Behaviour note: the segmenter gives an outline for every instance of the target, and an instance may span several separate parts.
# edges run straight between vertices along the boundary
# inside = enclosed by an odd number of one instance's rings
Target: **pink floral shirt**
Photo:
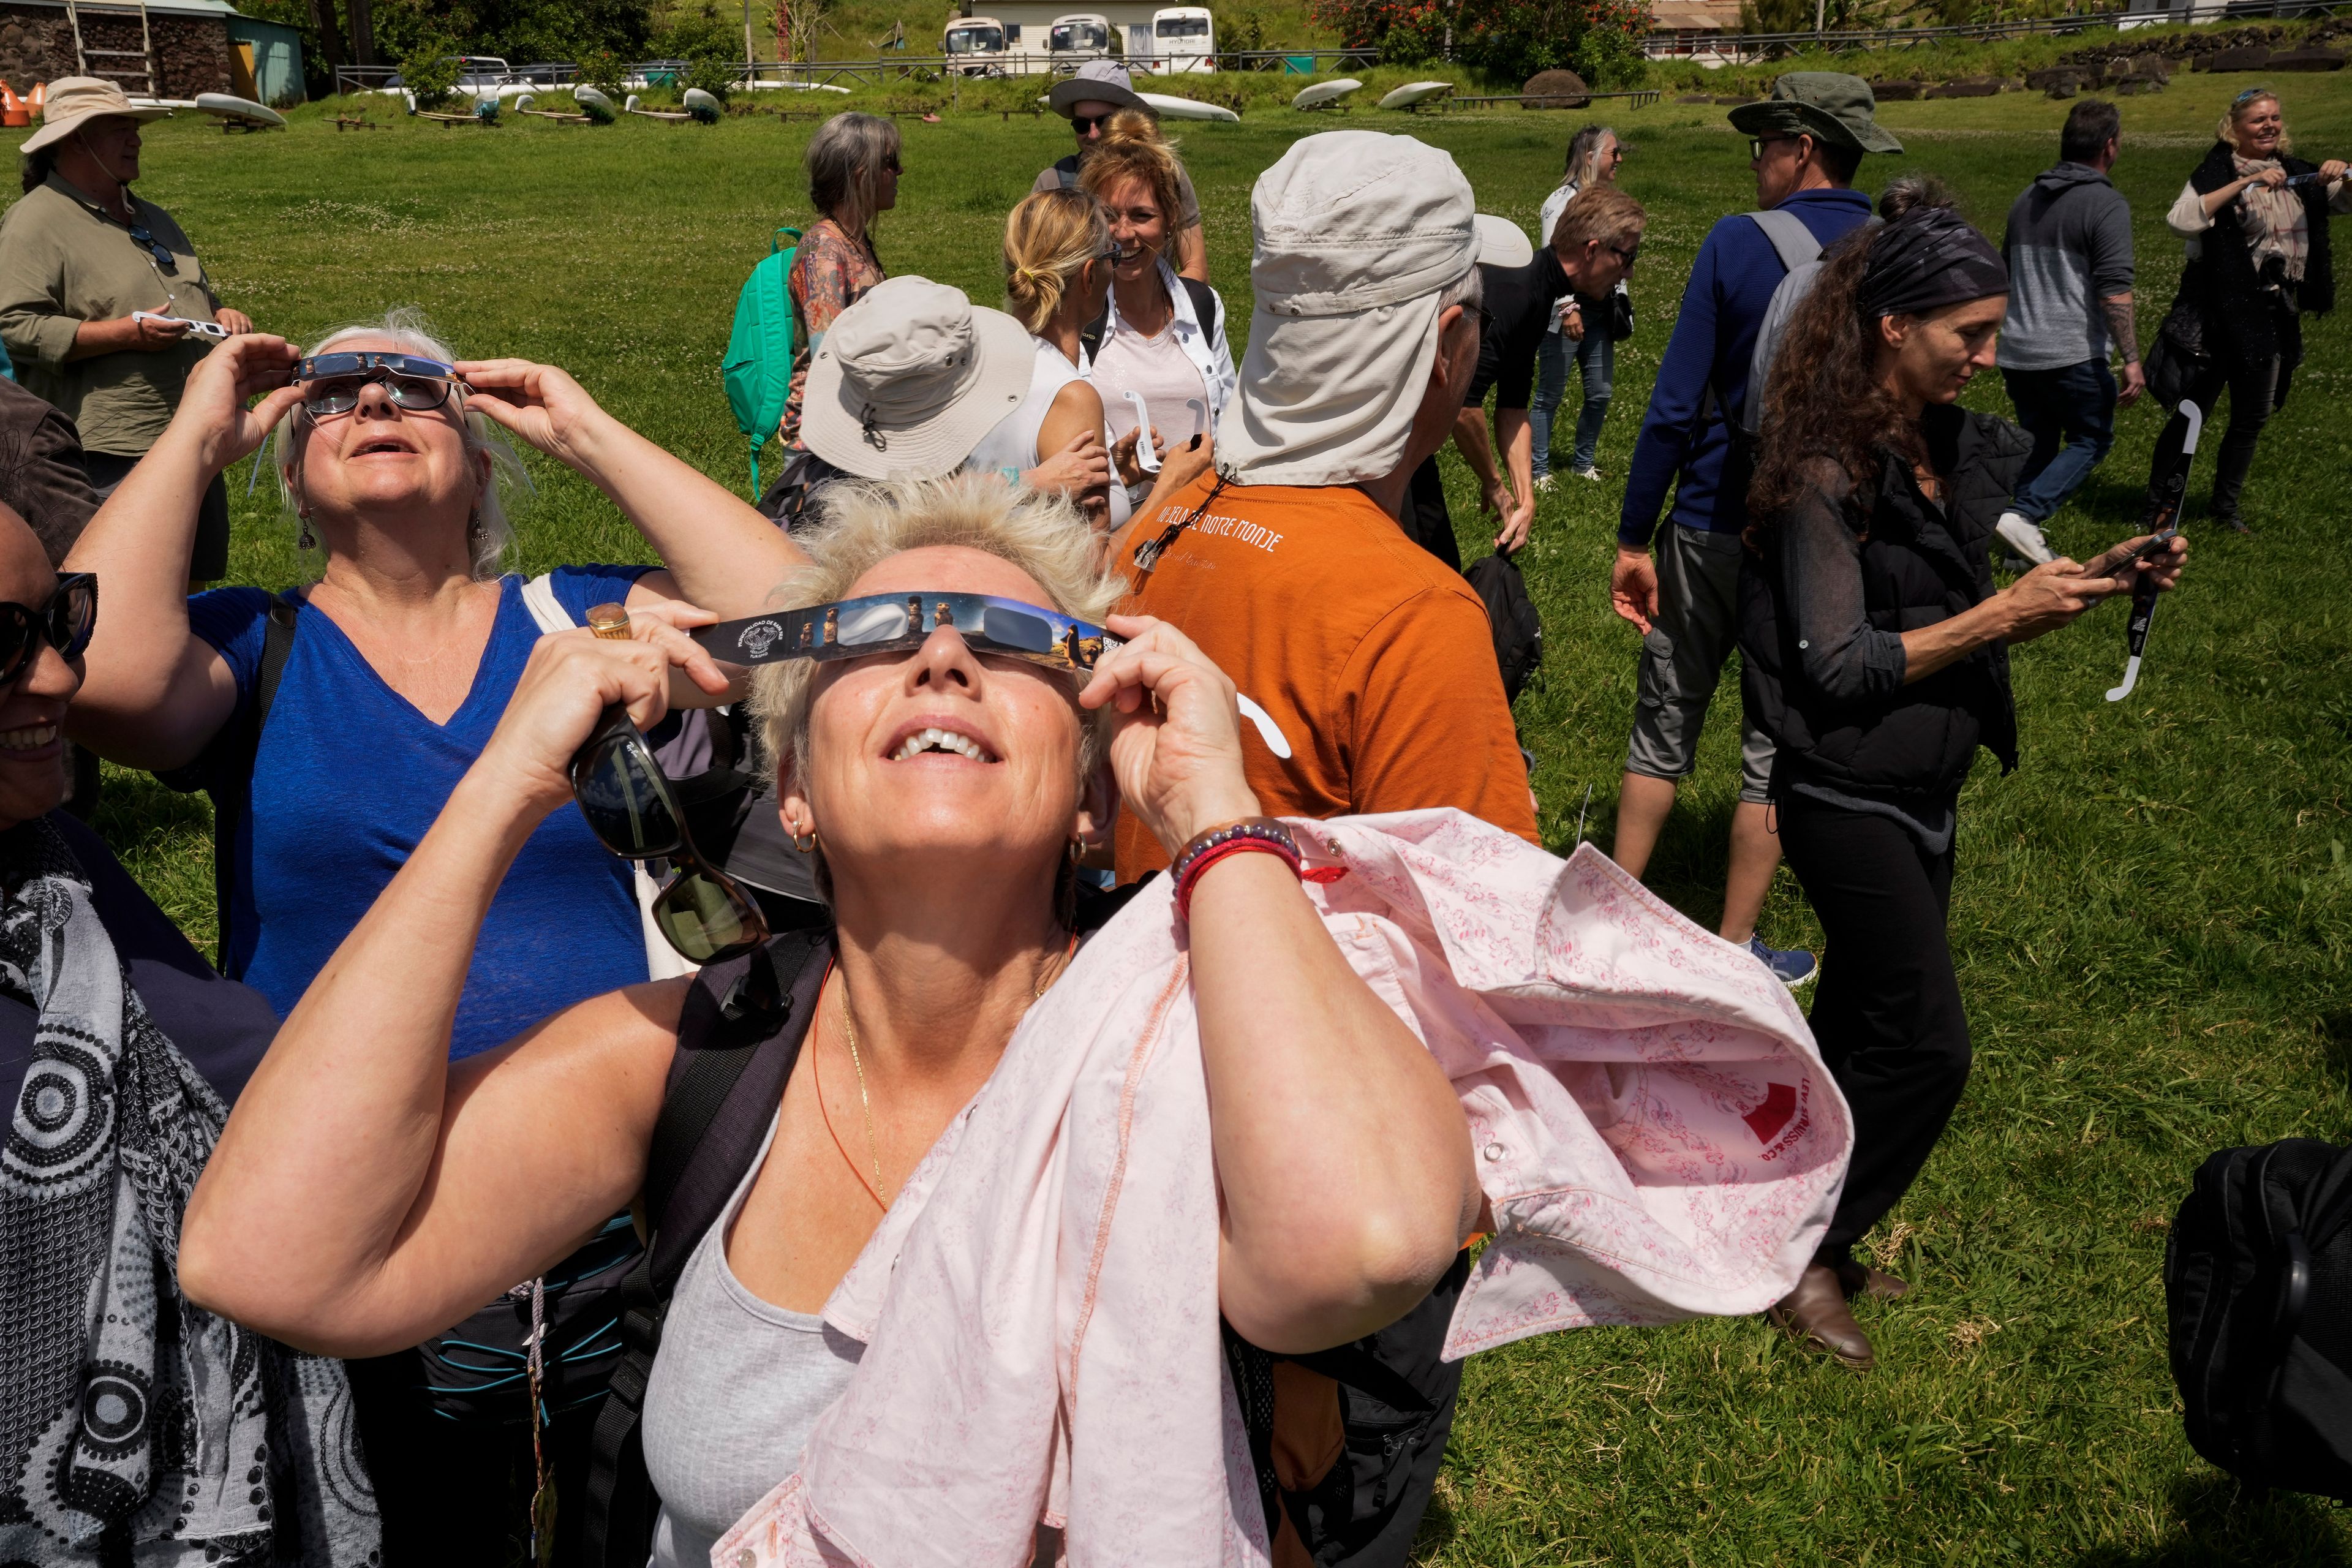
[[[793,363],[787,405],[779,429],[788,451],[803,449],[798,436],[806,376],[815,346],[841,313],[887,277],[867,236],[854,243],[830,217],[815,222],[803,236],[787,281],[793,311]]]

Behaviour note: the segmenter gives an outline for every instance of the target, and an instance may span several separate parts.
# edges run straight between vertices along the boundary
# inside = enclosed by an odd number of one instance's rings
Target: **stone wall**
[[[224,17],[150,13],[149,25],[161,79],[155,83],[155,97],[187,100],[201,92],[231,91],[231,47]],[[0,2],[0,74],[19,92],[28,91],[32,84],[77,74],[73,30],[63,7]],[[142,40],[136,13],[81,11],[82,40],[87,50],[139,50]],[[119,79],[134,97],[145,94],[146,76],[135,68],[136,58],[93,59],[90,74]]]

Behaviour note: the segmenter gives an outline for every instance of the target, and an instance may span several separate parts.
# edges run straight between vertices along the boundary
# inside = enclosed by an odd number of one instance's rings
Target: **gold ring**
[[[587,624],[593,634],[599,638],[616,640],[631,640],[630,617],[625,605],[616,602],[593,605],[587,613]]]

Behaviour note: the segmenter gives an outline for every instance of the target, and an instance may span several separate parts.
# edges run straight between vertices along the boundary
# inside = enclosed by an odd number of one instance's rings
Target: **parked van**
[[[1204,6],[1179,6],[1161,9],[1153,14],[1151,70],[1163,74],[1213,71],[1215,68],[1212,13]]]
[[[942,53],[950,58],[950,68],[968,76],[1003,75],[1007,32],[1003,24],[990,16],[960,17],[948,23],[943,37]]]
[[[1099,14],[1083,13],[1056,17],[1050,25],[1047,46],[1051,68],[1057,72],[1066,72],[1089,60],[1109,58],[1113,53],[1114,32],[1108,19]]]

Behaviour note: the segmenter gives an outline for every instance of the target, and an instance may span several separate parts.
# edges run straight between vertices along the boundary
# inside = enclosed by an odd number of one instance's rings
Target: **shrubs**
[[[1383,63],[1411,65],[1447,58],[1498,79],[1517,82],[1546,69],[1569,68],[1590,82],[1633,82],[1645,71],[1642,46],[1650,26],[1647,6],[1637,0],[1467,0],[1458,5],[1434,0],[1313,0],[1311,14],[1316,22],[1339,33],[1346,47],[1378,49]]]
[[[439,108],[453,93],[460,75],[459,45],[453,39],[435,34],[418,38],[400,65],[401,85],[413,95],[415,109],[428,112]]]

